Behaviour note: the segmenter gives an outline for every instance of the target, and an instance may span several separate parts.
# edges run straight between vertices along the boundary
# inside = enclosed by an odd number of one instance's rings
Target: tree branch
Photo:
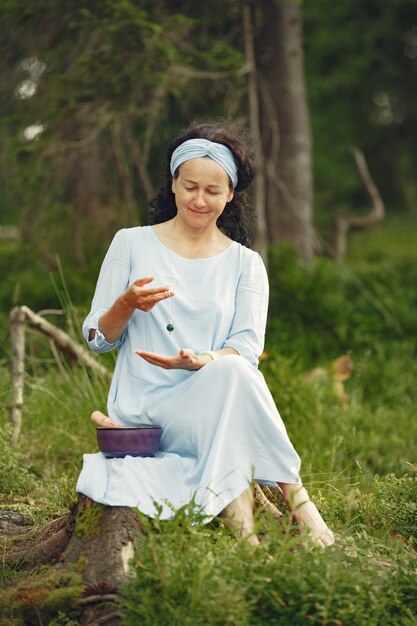
[[[351,150],[357,166],[360,177],[371,202],[371,210],[366,216],[360,217],[355,217],[348,213],[342,214],[336,217],[333,223],[334,239],[334,243],[333,256],[334,260],[339,262],[345,258],[347,250],[347,239],[348,235],[351,230],[364,230],[372,227],[382,221],[385,215],[385,211],[384,204],[377,188],[369,172],[363,152],[358,147],[353,147]]]
[[[237,76],[245,75],[251,72],[248,63],[247,63],[237,70],[223,71],[214,71],[196,70],[186,66],[172,65],[170,69],[172,73],[180,75],[190,79],[197,79],[220,80]]]

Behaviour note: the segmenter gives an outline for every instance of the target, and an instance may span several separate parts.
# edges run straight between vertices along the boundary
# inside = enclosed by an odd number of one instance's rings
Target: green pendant
[[[174,326],[173,326],[172,322],[169,322],[166,328],[167,328],[168,332],[170,332],[170,333],[174,330]]]

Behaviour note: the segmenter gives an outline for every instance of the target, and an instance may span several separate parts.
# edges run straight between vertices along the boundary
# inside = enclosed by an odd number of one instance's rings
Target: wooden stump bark
[[[16,568],[32,569],[42,564],[50,563],[53,567],[44,575],[44,585],[41,577],[34,583],[32,577],[16,587],[4,591],[0,597],[0,613],[10,614],[10,624],[30,623],[32,611],[47,623],[50,618],[56,617],[57,609],[69,615],[81,625],[98,624],[119,625],[118,609],[116,601],[119,597],[119,589],[128,581],[131,574],[129,562],[134,555],[135,547],[139,545],[143,530],[136,510],[128,507],[110,507],[95,503],[85,496],[80,496],[76,506],[70,513],[38,528],[30,528],[25,517],[10,511],[3,511],[0,517],[0,537],[4,565],[12,565]],[[28,605],[32,593],[34,606]],[[68,593],[61,592],[64,587]]]
[[[128,581],[130,574],[129,561],[134,555],[135,546],[139,543],[143,530],[136,510],[128,507],[111,507],[98,504],[84,496],[80,496],[77,508],[74,531],[63,554],[64,562],[75,564],[82,562],[83,580],[86,584],[93,585],[105,584],[117,589]]]

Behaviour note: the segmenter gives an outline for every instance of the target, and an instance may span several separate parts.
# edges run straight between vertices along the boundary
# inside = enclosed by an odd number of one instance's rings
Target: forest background
[[[66,512],[75,500],[74,487],[83,452],[97,449],[88,416],[93,408],[104,408],[108,382],[52,352],[46,339],[28,332],[23,426],[18,444],[11,444],[9,310],[18,304],[49,311],[48,318],[81,342],[79,324],[87,311],[103,255],[117,228],[146,223],[149,201],[161,181],[166,144],[194,116],[244,117],[262,147],[258,159],[264,185],[264,240],[271,284],[270,312],[265,353],[261,366],[303,463],[303,479],[341,539],[329,554],[295,552],[290,521],[285,514],[278,531],[261,524],[265,546],[280,557],[274,562],[254,557],[245,546],[237,548],[224,528],[204,527],[197,534],[180,513],[174,524],[148,528],[149,541],[136,565],[136,578],[124,592],[124,623],[197,624],[302,624],[306,619],[322,624],[416,624],[416,466],[417,182],[417,12],[414,2],[404,0],[292,1],[222,2],[115,0],[65,2],[6,0],[1,5],[0,162],[0,374],[0,507],[25,512],[36,525]],[[76,624],[76,606],[54,601],[52,608],[39,593],[10,600],[10,589],[29,588],[35,573],[8,566],[1,571],[5,590],[0,602],[6,624]],[[361,149],[385,207],[385,218],[370,230],[350,233],[346,258],[334,260],[334,219],[343,214],[365,217],[371,205],[351,152],[352,145]],[[354,369],[340,370],[340,356]],[[101,359],[111,370],[112,356]],[[300,62],[297,70],[289,61],[292,56]]]

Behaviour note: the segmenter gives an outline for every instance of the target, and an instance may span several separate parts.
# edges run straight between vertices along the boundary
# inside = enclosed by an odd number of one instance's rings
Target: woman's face
[[[188,224],[196,228],[203,228],[216,223],[217,220],[222,213],[226,204],[232,200],[233,196],[228,175],[220,165],[208,157],[200,157],[185,162],[180,166],[178,177],[172,180],[172,190],[175,196],[178,217],[185,220]]]

